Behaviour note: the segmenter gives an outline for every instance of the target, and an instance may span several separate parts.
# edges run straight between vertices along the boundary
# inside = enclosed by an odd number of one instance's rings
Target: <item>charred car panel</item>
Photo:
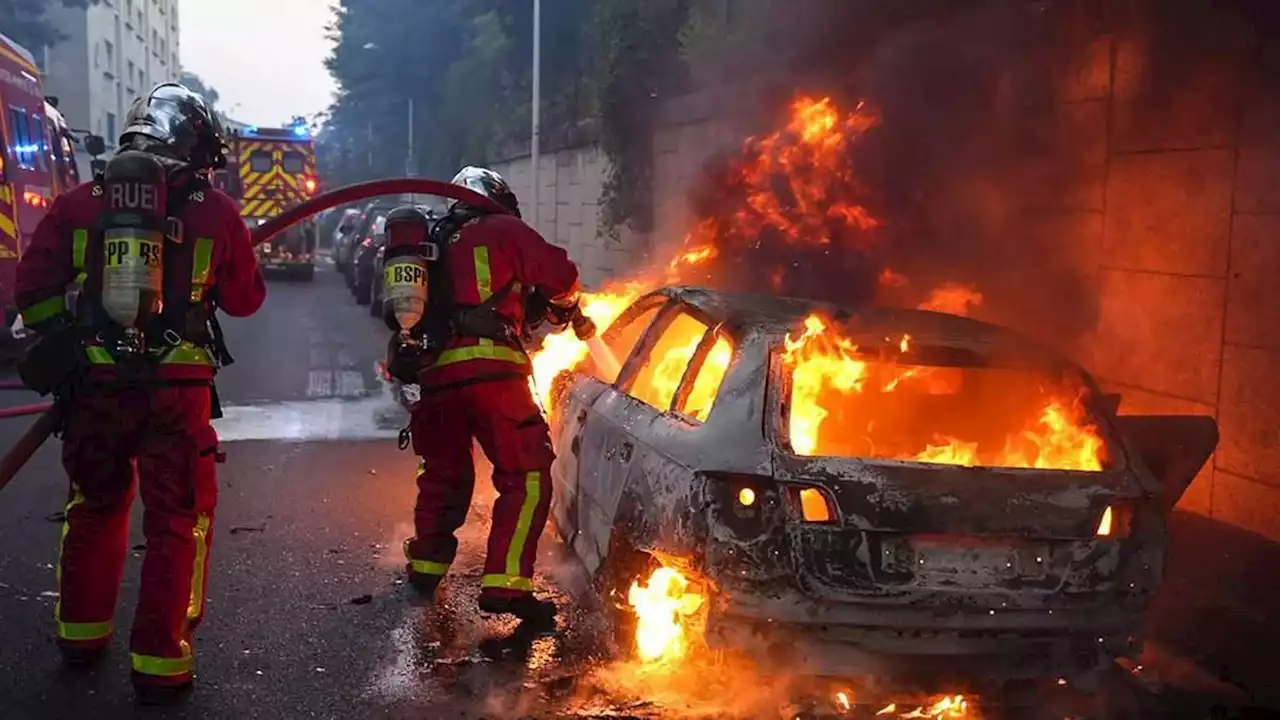
[[[753,648],[773,659],[807,663],[818,673],[892,674],[900,667],[918,671],[940,658],[978,672],[1014,677],[1087,674],[1111,657],[1136,652],[1145,605],[1161,577],[1168,512],[1217,444],[1212,418],[1117,417],[1086,372],[1017,334],[972,320],[920,311],[871,310],[858,315],[809,301],[726,294],[671,287],[640,300],[668,303],[626,356],[621,372],[611,385],[586,376],[575,377],[553,422],[558,454],[573,453],[575,461],[556,464],[557,526],[590,573],[602,573],[620,534],[634,550],[679,559],[716,588],[707,628],[709,640]],[[809,312],[822,312],[871,337],[901,331],[956,356],[1072,374],[1088,389],[1088,408],[1110,450],[1110,461],[1098,472],[952,466],[856,457],[802,457],[791,451],[783,422],[788,388],[776,348]],[[710,410],[701,423],[669,407],[665,412],[628,394],[631,384],[675,313],[693,314],[732,343],[732,357]],[[680,383],[687,393],[699,361],[693,360]]]

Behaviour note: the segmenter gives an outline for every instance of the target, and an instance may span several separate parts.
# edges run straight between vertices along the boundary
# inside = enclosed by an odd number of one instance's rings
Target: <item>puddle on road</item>
[[[408,412],[385,392],[356,399],[325,399],[242,406],[227,406],[223,408],[224,417],[212,422],[222,442],[254,440],[317,441],[395,439],[408,422]]]

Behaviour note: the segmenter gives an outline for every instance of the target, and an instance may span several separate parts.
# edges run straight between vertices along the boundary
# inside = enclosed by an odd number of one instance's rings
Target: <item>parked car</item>
[[[356,287],[356,257],[362,245],[367,243],[371,244],[373,236],[373,227],[380,215],[384,217],[395,207],[395,203],[385,198],[379,198],[370,202],[363,210],[356,230],[352,236],[349,256],[343,270],[343,275],[348,287],[354,292]]]
[[[372,221],[367,235],[356,249],[353,261],[353,273],[354,283],[352,288],[357,304],[366,305],[371,303],[375,277],[374,272],[374,259],[378,250],[386,243],[385,230],[385,222],[389,210],[378,209],[373,212]]]
[[[350,264],[353,254],[354,238],[359,227],[362,211],[356,207],[344,210],[332,234],[331,247],[331,254],[335,265],[339,272],[344,273]]]
[[[369,310],[372,317],[379,318],[383,316],[382,298],[383,286],[381,279],[383,275],[386,250],[386,242],[375,242],[376,250],[373,260],[371,299]],[[434,223],[438,218],[440,213],[435,207],[426,205],[417,206],[426,216],[429,222]]]
[[[1168,515],[1217,444],[1217,422],[1206,416],[1116,416],[1120,396],[1103,394],[1085,370],[1011,331],[966,318],[918,310],[867,308],[856,313],[806,300],[723,293],[688,287],[663,289],[640,298],[601,337],[620,364],[592,359],[552,383],[551,423],[556,452],[554,526],[598,592],[621,592],[660,563],[680,569],[709,596],[705,630],[709,644],[752,651],[766,664],[843,677],[971,673],[988,678],[1085,678],[1140,650],[1143,615],[1162,574]],[[941,455],[945,435],[1021,443],[1032,436],[988,433],[1038,392],[1037,387],[1074,392],[1080,444],[1066,449],[1096,459],[1097,466],[1016,462],[959,463]],[[816,313],[850,342],[830,344],[851,359],[842,380],[837,368],[803,364],[792,355]],[[877,384],[887,370],[912,382]],[[825,418],[810,412],[821,397]]]

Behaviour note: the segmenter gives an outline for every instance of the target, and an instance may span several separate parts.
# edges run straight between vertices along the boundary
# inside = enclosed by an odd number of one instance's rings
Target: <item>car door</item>
[[[592,408],[602,393],[610,391],[617,377],[605,368],[600,368],[589,355],[572,374],[570,385],[559,405],[553,408],[551,415],[552,434],[557,454],[551,471],[555,488],[552,513],[562,540],[571,546],[579,528],[579,493],[582,469],[592,472],[599,465],[604,447],[597,432],[587,432],[598,424],[592,418]],[[666,300],[662,297],[640,300],[620,316],[602,335],[602,341],[619,361],[618,367],[625,363],[647,329],[659,313]]]
[[[680,442],[690,442],[708,413],[728,365],[728,354],[717,344],[714,353],[706,340],[715,330],[706,319],[679,303],[669,305],[654,321],[629,356],[613,388],[597,397],[592,408],[592,424],[584,435],[584,446],[593,452],[594,466],[580,471],[579,532],[573,548],[591,573],[596,571],[607,552],[625,493],[634,492],[644,507],[660,514],[645,517],[645,524],[669,526],[661,514],[683,512],[688,502],[681,499],[681,488],[691,489],[693,470],[677,460],[666,443],[670,437]],[[717,359],[715,363],[702,362],[710,352]]]

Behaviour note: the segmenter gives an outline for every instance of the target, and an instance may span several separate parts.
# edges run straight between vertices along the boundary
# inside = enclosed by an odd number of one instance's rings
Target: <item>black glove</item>
[[[569,325],[573,320],[574,316],[580,312],[577,304],[566,306],[558,306],[548,302],[546,312],[544,316],[549,324],[553,325],[558,329],[563,329]]]
[[[59,396],[69,395],[79,383],[84,367],[83,353],[73,328],[65,324],[59,324],[45,329],[36,341],[26,351],[17,368],[20,378],[25,386],[43,396],[53,393]]]
[[[421,346],[405,344],[400,335],[393,335],[389,343],[385,363],[387,374],[392,378],[404,384],[418,384],[418,371],[419,371],[422,359]]]

